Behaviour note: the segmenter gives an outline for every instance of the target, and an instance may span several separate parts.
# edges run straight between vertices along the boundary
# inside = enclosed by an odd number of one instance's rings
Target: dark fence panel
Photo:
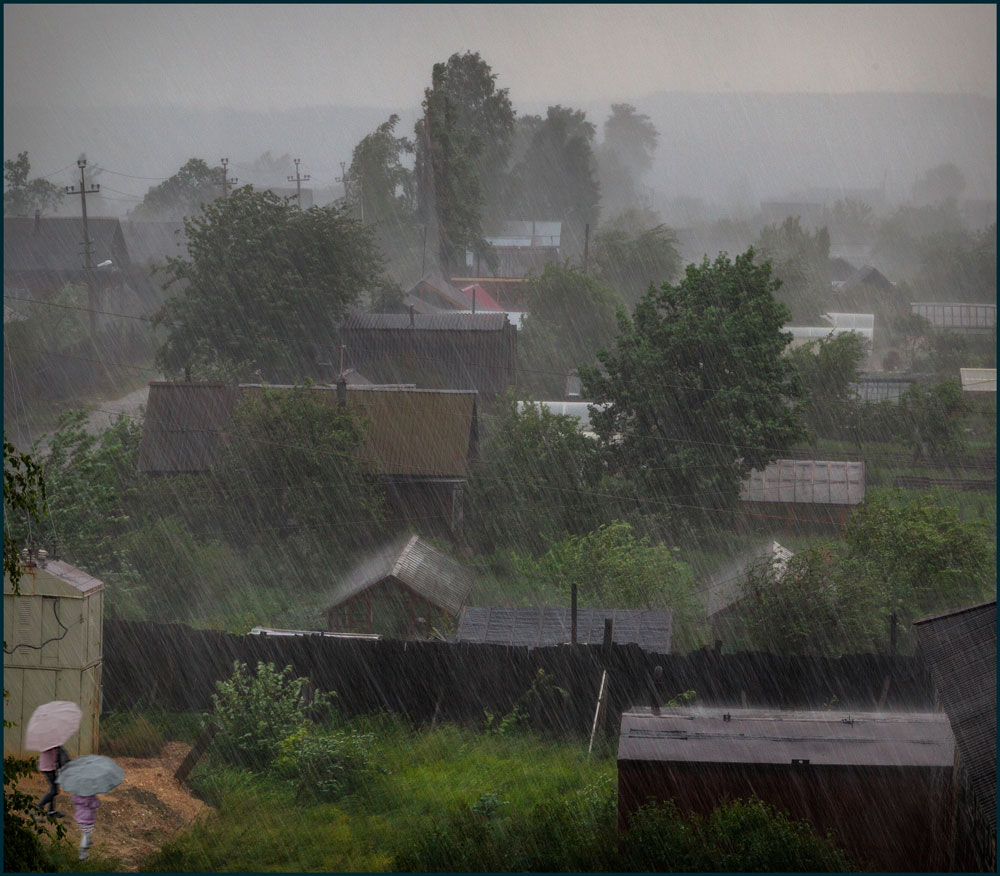
[[[487,711],[499,717],[520,704],[530,712],[536,729],[562,733],[588,733],[593,716],[602,670],[607,667],[610,678],[607,726],[613,730],[623,709],[660,703],[691,689],[700,704],[798,709],[927,710],[934,708],[934,692],[928,668],[917,656],[855,655],[836,658],[793,657],[761,653],[722,654],[706,649],[687,655],[651,655],[635,645],[614,645],[606,654],[600,645],[560,646],[533,649],[463,643],[346,640],[314,636],[292,637],[240,636],[170,624],[108,620],[104,626],[104,709],[113,712],[145,704],[171,710],[207,710],[217,681],[228,677],[236,660],[255,666],[258,661],[292,667],[296,675],[308,677],[318,690],[337,691],[339,708],[348,716],[387,709],[407,716],[415,722],[446,721],[481,724]]]

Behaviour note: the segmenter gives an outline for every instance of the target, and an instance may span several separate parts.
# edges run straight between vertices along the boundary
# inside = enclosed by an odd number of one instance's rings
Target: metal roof
[[[829,312],[821,315],[835,327],[853,329],[860,329],[865,328],[870,329],[874,329],[874,314],[866,313],[855,313]]]
[[[865,498],[865,463],[860,461],[823,461],[783,459],[770,464],[763,472],[753,469],[741,488],[742,501],[846,505],[860,504]]]
[[[468,607],[461,611],[455,641],[533,647],[542,647],[571,642],[571,609],[560,607]],[[613,619],[613,641],[619,644],[634,643],[650,653],[670,654],[672,616],[670,610],[639,610],[579,609],[577,613],[577,642],[585,644],[600,644],[603,640],[605,619]]]
[[[412,536],[403,541],[392,544],[354,569],[334,590],[330,603],[325,610],[330,611],[350,599],[390,578],[399,582],[430,602],[456,615],[465,603],[474,582],[473,572],[417,536]]]
[[[996,368],[960,368],[962,391],[996,393]]]
[[[795,761],[807,761],[810,766],[864,766],[953,768],[955,739],[945,715],[926,713],[785,712],[753,709],[703,708],[667,708],[659,715],[634,711],[623,713],[620,733],[618,761],[706,764],[791,764]]]
[[[859,327],[831,326],[786,326],[782,329],[792,334],[794,340],[807,340],[827,338],[849,332],[854,332],[870,340],[873,338],[873,327],[857,326]]]
[[[132,265],[145,265],[165,262],[168,257],[187,257],[187,239],[182,221],[163,221],[123,220],[120,224]]]
[[[975,329],[984,331],[994,327],[996,323],[996,304],[949,303],[911,302],[911,312],[926,318],[936,327],[947,328]]]
[[[945,711],[950,721],[961,757],[966,765],[973,793],[990,823],[995,823],[996,811],[997,680],[996,675],[996,600],[914,621],[921,653],[929,664]]]
[[[412,317],[408,314],[385,314],[357,313],[348,315],[342,328],[347,331],[368,330],[475,331],[501,331],[508,323],[506,314],[502,312],[443,312],[428,314],[416,314]]]
[[[82,217],[42,217],[36,222],[34,218],[4,217],[4,270],[15,272],[46,271],[79,271],[84,269],[83,242],[84,238]],[[129,256],[120,222],[117,218],[91,216],[88,220],[88,235],[93,249],[91,262],[96,265],[109,258],[113,259],[115,268],[122,269],[129,267]]]

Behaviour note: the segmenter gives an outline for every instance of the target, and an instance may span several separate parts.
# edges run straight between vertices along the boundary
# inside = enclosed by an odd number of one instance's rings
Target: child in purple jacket
[[[92,834],[96,818],[96,811],[100,804],[96,795],[84,796],[72,794],[71,799],[75,806],[74,818],[81,831],[81,838],[79,860],[86,860],[92,840]]]

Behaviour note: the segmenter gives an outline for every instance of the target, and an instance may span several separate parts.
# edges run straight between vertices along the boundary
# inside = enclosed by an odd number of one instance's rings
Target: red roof
[[[484,310],[501,312],[505,309],[499,305],[486,290],[481,284],[472,284],[461,289],[467,298],[471,307],[474,299],[476,310]]]

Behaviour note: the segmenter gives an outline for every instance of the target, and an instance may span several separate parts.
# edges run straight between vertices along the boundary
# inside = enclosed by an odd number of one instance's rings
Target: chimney
[[[347,383],[343,374],[341,374],[336,383],[337,400],[338,406],[342,407],[346,405],[347,393]]]
[[[413,304],[409,305],[410,328],[415,328],[415,308]]]
[[[40,224],[41,215],[40,210],[36,210],[34,214],[34,232],[36,235],[40,233],[41,222]]]

